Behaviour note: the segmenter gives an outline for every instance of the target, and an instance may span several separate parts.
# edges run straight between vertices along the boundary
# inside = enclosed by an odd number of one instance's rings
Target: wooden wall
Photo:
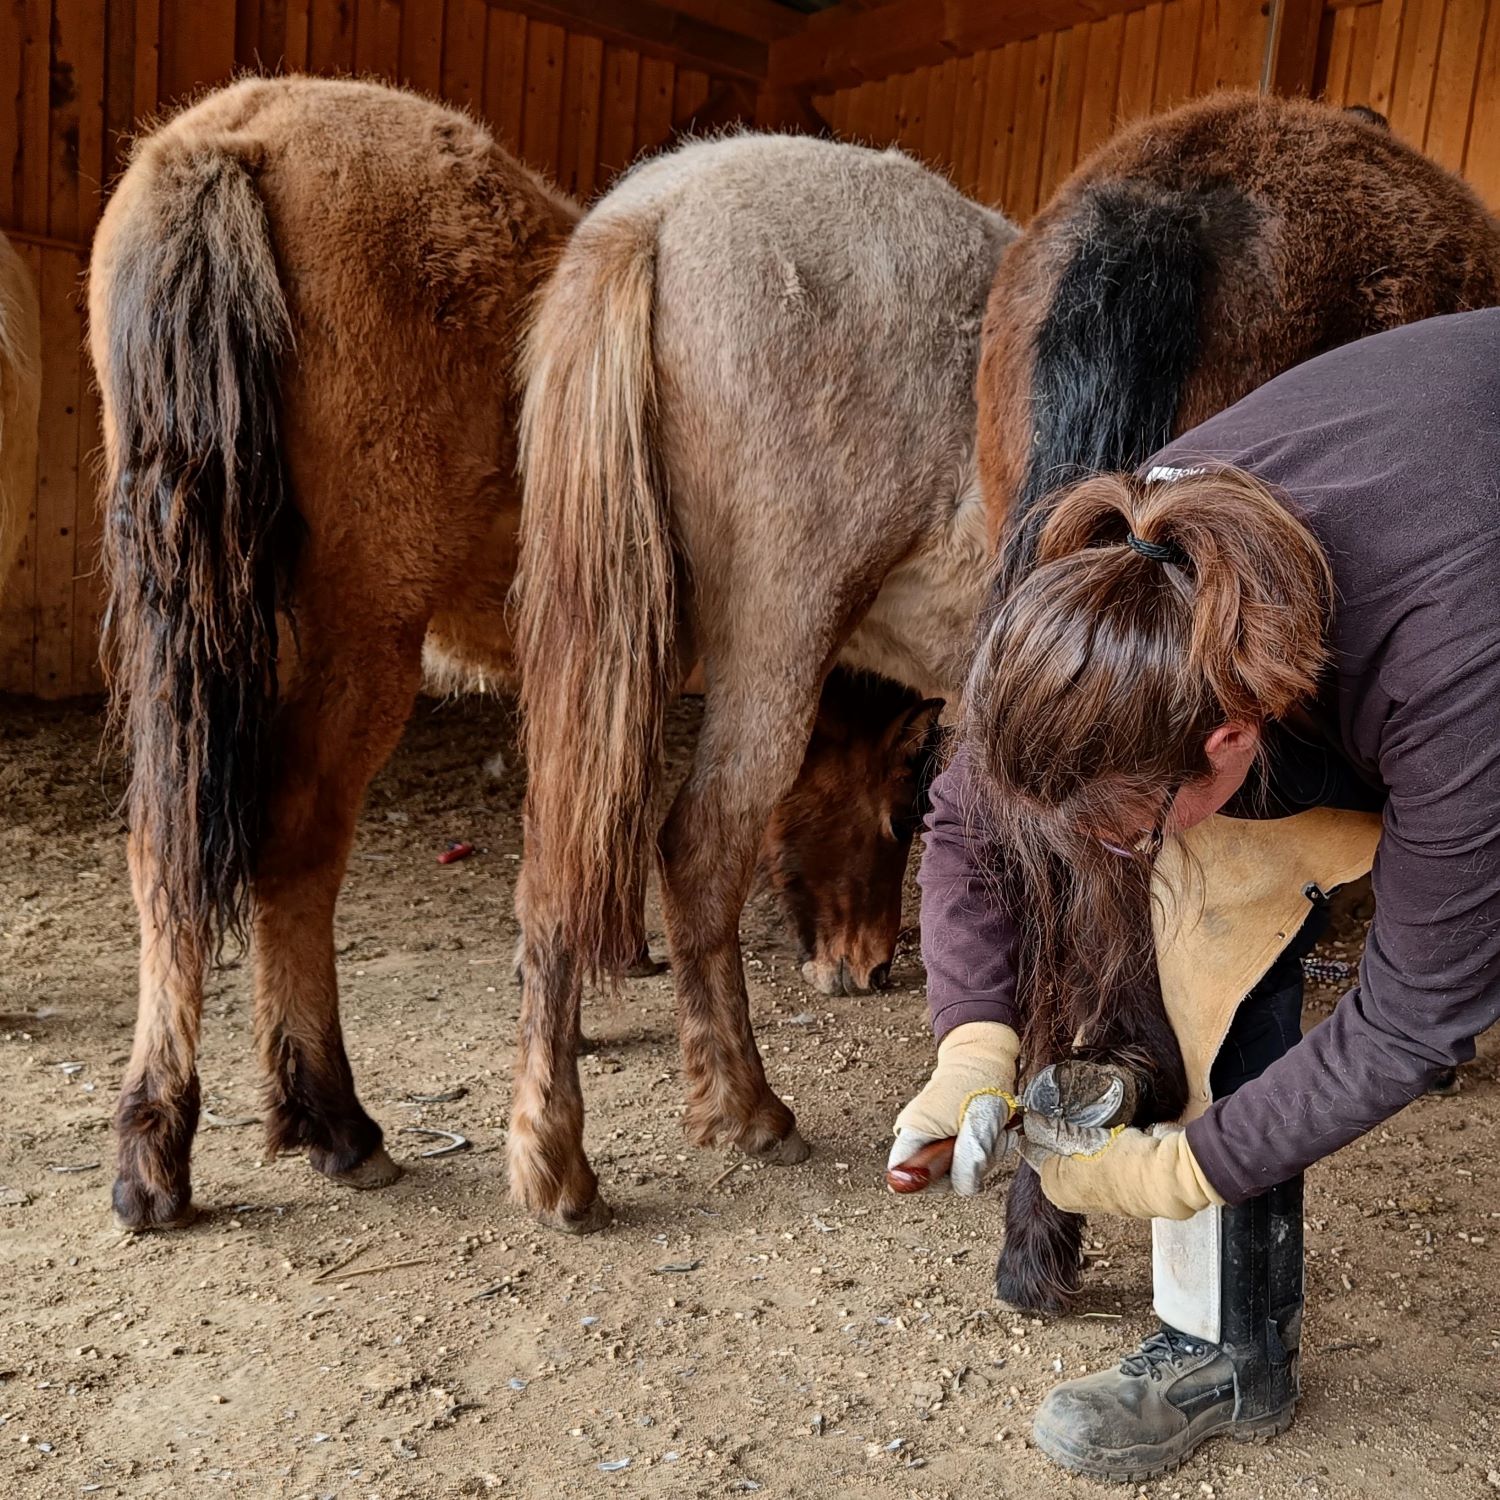
[[[586,199],[640,152],[660,145],[730,85],[703,72],[479,0],[0,0],[0,225],[22,245],[41,289],[45,349],[40,471],[28,538],[14,575],[0,581],[0,689],[55,697],[97,689],[97,531],[92,482],[98,418],[87,372],[79,291],[89,238],[125,142],[143,120],[240,69],[370,73],[409,83],[480,113],[510,147]],[[1088,151],[1121,123],[1220,86],[1259,84],[1270,25],[1264,0],[1164,0],[1119,7],[1106,17],[816,97],[836,134],[879,144],[898,143],[953,177],[959,187],[1025,221]],[[1500,208],[1500,0],[1324,0],[1311,87],[1335,103],[1362,102],[1389,114],[1395,131],[1469,178],[1492,205]],[[1299,5],[1314,24],[1318,0],[1286,0]]]
[[[1074,166],[1121,123],[1223,86],[1257,87],[1264,57],[1266,19],[1258,0],[1161,0],[1132,11],[838,92],[821,103],[838,134],[878,144],[896,143],[951,176],[962,191],[1000,207],[1020,222],[1030,217]]]
[[[0,0],[0,226],[27,255],[42,298],[44,343],[42,434],[36,502],[17,569],[0,581],[0,690],[58,697],[98,690],[97,520],[92,484],[99,429],[84,348],[81,288],[90,237],[125,144],[139,125],[195,92],[228,80],[237,69],[373,74],[412,85],[471,109],[488,120],[504,142],[580,197],[589,197],[640,152],[662,145],[707,102],[714,83],[707,73],[472,0]]]
[[[1319,89],[1330,101],[1342,104],[1364,103],[1388,116],[1394,131],[1450,169],[1464,175],[1492,208],[1500,209],[1500,5],[1490,0],[1372,0],[1368,3],[1337,3],[1325,10],[1319,60]]]

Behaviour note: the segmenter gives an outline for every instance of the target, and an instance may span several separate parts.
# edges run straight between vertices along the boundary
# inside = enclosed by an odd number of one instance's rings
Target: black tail
[[[1091,473],[1133,468],[1172,436],[1181,393],[1197,361],[1202,301],[1214,260],[1210,228],[1228,209],[1237,223],[1245,221],[1245,201],[1226,188],[1174,193],[1137,180],[1090,188],[1060,231],[1074,242],[1035,342],[1032,381],[1032,446],[1026,474],[1010,518],[999,587],[1006,592],[1031,568],[1048,511],[1042,502],[1055,491]]]
[[[278,371],[292,333],[263,205],[245,165],[224,150],[161,145],[131,168],[150,177],[92,266],[97,372],[111,431],[107,449],[104,556],[109,581],[104,650],[114,695],[113,712],[131,763],[128,810],[133,836],[146,850],[163,919],[202,956],[217,956],[227,933],[243,937],[260,839],[277,688],[278,614],[301,526],[290,499],[279,428]]]

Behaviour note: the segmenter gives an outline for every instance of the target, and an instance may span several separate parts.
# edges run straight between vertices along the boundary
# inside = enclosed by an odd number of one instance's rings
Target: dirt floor
[[[206,1008],[201,1078],[209,1110],[194,1162],[201,1223],[168,1237],[121,1235],[108,1219],[111,1106],[132,1033],[134,940],[113,774],[99,765],[94,712],[0,705],[0,1496],[504,1496],[1087,1497],[1124,1491],[1066,1478],[1027,1444],[1031,1411],[1052,1382],[1107,1363],[1150,1328],[1147,1230],[1123,1221],[1094,1221],[1084,1315],[1053,1323],[1017,1316],[992,1298],[1002,1199],[892,1198],[880,1180],[890,1119],[930,1066],[919,960],[904,948],[889,993],[835,1001],[804,990],[771,910],[757,902],[743,923],[756,1023],[773,1082],[794,1105],[815,1155],[796,1169],[751,1166],[683,1144],[670,977],[632,983],[622,1001],[592,1000],[584,1015],[601,1049],[584,1060],[589,1148],[618,1221],[605,1235],[576,1241],[537,1229],[506,1201],[503,1155],[517,992],[510,975],[520,782],[503,704],[423,705],[401,752],[372,792],[341,910],[338,936],[345,1025],[362,1094],[409,1173],[387,1192],[358,1196],[330,1186],[298,1159],[268,1160],[260,1145],[244,970],[216,978]],[[1427,1099],[1309,1176],[1305,1393],[1295,1428],[1271,1447],[1212,1446],[1184,1470],[1139,1492],[1162,1497],[1500,1496],[1500,1045],[1492,1034],[1455,1099]],[[473,1149],[430,1161],[413,1126],[461,1131]],[[479,847],[467,862],[439,868],[435,855],[456,838]],[[686,708],[672,728],[677,760],[692,726]],[[512,766],[496,778],[484,763],[500,747]]]

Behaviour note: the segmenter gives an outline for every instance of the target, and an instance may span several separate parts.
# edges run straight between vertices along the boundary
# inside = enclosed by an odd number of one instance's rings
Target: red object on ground
[[[955,1136],[930,1142],[920,1148],[910,1157],[888,1168],[886,1172],[887,1187],[893,1192],[905,1194],[926,1190],[931,1181],[944,1175],[950,1170],[956,1142]]]
[[[455,842],[450,844],[446,851],[438,855],[438,863],[442,865],[448,865],[467,858],[474,853],[474,846],[466,842]]]

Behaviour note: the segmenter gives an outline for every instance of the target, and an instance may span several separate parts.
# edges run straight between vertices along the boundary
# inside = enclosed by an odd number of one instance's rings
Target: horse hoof
[[[391,1185],[403,1175],[403,1171],[382,1145],[356,1166],[341,1172],[327,1174],[332,1182],[361,1191],[375,1190]]]
[[[114,1227],[120,1231],[134,1233],[151,1233],[184,1229],[196,1223],[203,1213],[191,1202],[173,1217],[159,1220],[148,1219],[133,1221],[117,1210],[112,1211],[111,1217]]]
[[[596,1196],[583,1210],[556,1209],[536,1211],[535,1218],[545,1227],[564,1233],[576,1235],[591,1234],[605,1229],[613,1221],[613,1211],[604,1199]]]
[[[153,1191],[125,1178],[117,1178],[112,1191],[112,1221],[120,1231],[139,1233],[176,1230],[190,1226],[200,1217],[200,1212],[186,1193],[179,1197],[159,1191]]]
[[[773,1165],[795,1165],[807,1160],[811,1153],[811,1147],[793,1126],[785,1137],[773,1140],[763,1146],[751,1149],[748,1153],[757,1159]]]
[[[1030,1275],[1018,1274],[1009,1268],[1002,1257],[997,1265],[996,1276],[996,1295],[998,1300],[1019,1311],[1030,1314],[1057,1317],[1066,1316],[1073,1304],[1073,1293],[1049,1281]]]

